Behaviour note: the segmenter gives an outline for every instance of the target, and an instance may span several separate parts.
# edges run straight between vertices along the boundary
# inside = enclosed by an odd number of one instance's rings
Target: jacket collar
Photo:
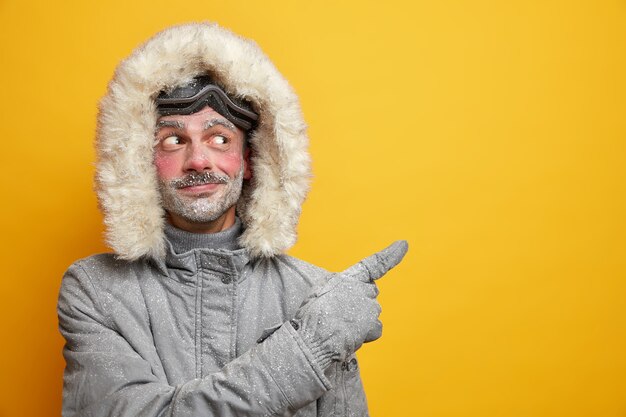
[[[240,277],[243,269],[250,259],[248,251],[237,242],[243,231],[242,222],[237,218],[235,224],[227,230],[211,234],[199,234],[188,232],[167,224],[165,228],[166,244],[166,252],[165,257],[153,261],[163,275],[170,276],[172,272],[183,281],[195,281],[195,275],[199,269],[207,270],[214,274]]]
[[[233,251],[241,248],[238,239],[242,232],[242,225],[240,220],[237,216],[233,225],[227,229],[216,233],[194,233],[179,229],[167,223],[164,230],[166,237],[175,253],[180,254],[196,249],[205,249],[228,250]]]

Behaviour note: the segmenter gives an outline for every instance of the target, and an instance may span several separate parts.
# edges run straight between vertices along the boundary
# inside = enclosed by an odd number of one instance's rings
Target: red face
[[[243,179],[251,178],[248,161],[248,149],[244,149],[244,132],[214,110],[208,106],[198,112],[190,115],[177,115],[165,116],[158,118],[154,159],[165,209],[168,213],[170,222],[176,227],[193,232],[209,232],[223,230],[234,223],[235,205],[240,195]]]

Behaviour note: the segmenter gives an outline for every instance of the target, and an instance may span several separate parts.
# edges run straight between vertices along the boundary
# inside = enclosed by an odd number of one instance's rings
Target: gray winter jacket
[[[63,279],[58,308],[61,331],[67,342],[63,353],[67,362],[64,382],[63,415],[67,417],[212,416],[359,416],[367,415],[367,407],[355,357],[333,365],[324,374],[316,359],[289,322],[312,286],[319,284],[329,276],[326,271],[286,255],[251,260],[246,249],[236,249],[242,223],[238,222],[231,229],[214,235],[195,235],[167,226],[168,250],[163,262],[116,260],[111,254],[97,255],[81,260],[71,266]]]

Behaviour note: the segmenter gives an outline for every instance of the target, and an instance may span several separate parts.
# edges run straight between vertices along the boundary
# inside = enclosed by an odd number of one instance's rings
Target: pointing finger
[[[346,275],[355,277],[364,282],[370,282],[380,278],[387,272],[394,267],[401,261],[408,250],[408,243],[405,241],[397,241],[384,249],[366,258],[349,268],[343,271],[342,275]]]

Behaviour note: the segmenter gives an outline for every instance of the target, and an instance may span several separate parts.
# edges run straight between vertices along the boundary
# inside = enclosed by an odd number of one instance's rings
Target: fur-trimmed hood
[[[259,116],[258,126],[249,138],[253,178],[245,183],[237,211],[245,228],[239,243],[254,256],[273,256],[291,247],[296,241],[296,229],[302,203],[308,191],[310,170],[306,129],[297,97],[292,89],[267,57],[254,42],[240,37],[214,24],[202,23],[172,27],[157,34],[120,63],[100,105],[96,142],[98,156],[95,182],[100,206],[104,214],[107,242],[120,258],[131,260],[143,257],[162,258],[165,253],[165,213],[162,207],[155,168],[153,164],[154,139],[157,114],[154,99],[160,91],[187,83],[195,76],[208,72],[230,93],[250,101]]]

